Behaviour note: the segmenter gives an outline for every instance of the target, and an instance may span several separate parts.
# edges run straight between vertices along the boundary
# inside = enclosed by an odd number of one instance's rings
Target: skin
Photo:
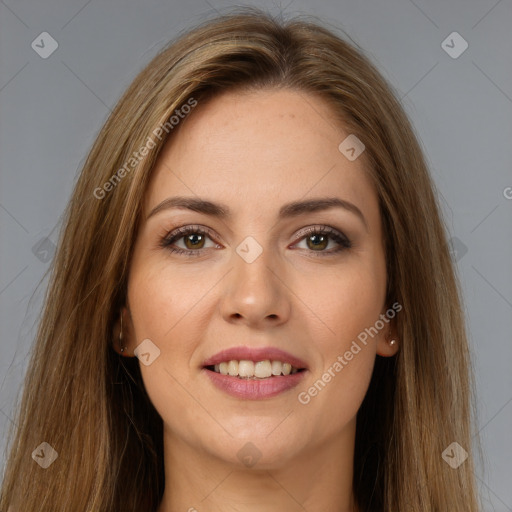
[[[165,493],[158,512],[191,511],[355,511],[352,484],[356,416],[369,385],[376,356],[390,357],[397,352],[392,324],[386,324],[307,405],[298,402],[297,393],[308,390],[366,328],[372,326],[391,305],[385,303],[386,275],[382,228],[377,195],[364,169],[364,157],[349,161],[337,148],[349,134],[331,116],[329,106],[316,96],[287,90],[266,90],[255,92],[229,92],[197,106],[159,156],[145,197],[144,220],[154,207],[170,196],[199,197],[228,205],[234,216],[224,220],[186,209],[163,209],[140,224],[130,268],[127,303],[123,311],[123,336],[129,357],[143,339],[150,339],[160,350],[160,356],[147,366],[139,363],[148,395],[164,422]],[[309,369],[299,387],[264,400],[241,400],[216,389],[201,369],[203,360],[230,346],[280,347],[306,361]],[[355,204],[365,216],[366,224],[355,214],[342,208],[333,208],[278,221],[278,208],[291,201],[335,196]],[[181,236],[173,246],[202,253],[198,256],[177,255],[158,245],[174,228],[197,224],[213,231],[201,243]],[[302,235],[304,228],[327,225],[346,235],[354,246],[334,254],[339,245],[330,235],[318,249],[311,235]],[[235,250],[248,235],[258,242],[264,252],[252,263],[247,263]],[[257,447],[260,457],[255,465],[247,468],[236,455],[249,441]]]

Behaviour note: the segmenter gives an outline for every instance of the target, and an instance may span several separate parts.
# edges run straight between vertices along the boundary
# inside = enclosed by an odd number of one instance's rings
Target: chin
[[[228,442],[221,442],[210,448],[213,455],[226,462],[234,465],[239,469],[271,470],[283,467],[298,451],[297,445],[293,438],[286,436],[269,436],[265,433],[253,433],[255,434],[242,437],[230,438]]]

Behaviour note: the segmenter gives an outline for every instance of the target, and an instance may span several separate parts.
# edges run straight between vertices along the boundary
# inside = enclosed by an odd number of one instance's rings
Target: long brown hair
[[[479,508],[473,473],[471,420],[473,382],[459,288],[448,247],[445,228],[422,150],[394,91],[362,51],[319,21],[300,17],[283,22],[255,8],[245,8],[208,20],[180,37],[159,53],[129,86],[96,139],[74,189],[51,272],[51,279],[17,414],[0,497],[0,510],[20,512],[156,511],[164,488],[162,421],[145,392],[137,358],[121,358],[111,347],[114,322],[125,299],[127,275],[145,191],[156,159],[163,145],[179,127],[168,122],[173,113],[192,99],[200,106],[210,97],[227,90],[281,88],[317,95],[330,104],[341,126],[364,142],[366,167],[378,195],[385,238],[388,279],[388,304],[398,300],[404,310],[396,317],[400,350],[395,358],[377,358],[369,390],[358,413],[354,468],[354,493],[360,511],[426,511],[476,512]],[[469,458],[455,470],[443,460],[442,451],[455,441],[469,453]],[[45,441],[59,453],[57,458],[46,470],[36,464],[31,453]],[[151,147],[141,158],[140,147]]]

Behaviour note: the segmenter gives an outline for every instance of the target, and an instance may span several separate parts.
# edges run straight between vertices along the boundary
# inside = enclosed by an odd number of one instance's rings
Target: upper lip
[[[217,353],[203,362],[203,367],[214,365],[232,360],[247,360],[255,362],[267,360],[274,361],[272,360],[280,361],[284,363],[289,363],[294,367],[298,369],[307,369],[306,363],[299,358],[283,350],[272,347],[257,348],[244,346],[239,346],[226,349]]]

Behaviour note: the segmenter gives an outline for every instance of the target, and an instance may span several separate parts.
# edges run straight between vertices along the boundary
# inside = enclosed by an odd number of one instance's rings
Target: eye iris
[[[203,242],[204,244],[204,239],[203,235],[195,233],[193,233],[186,236],[185,237],[185,244],[188,248],[198,248],[198,247],[197,242],[199,238],[199,243]],[[193,244],[191,247],[189,245],[189,241]],[[199,247],[199,248],[203,248],[201,247],[203,246]]]
[[[312,239],[321,239],[323,240],[319,243],[313,243],[313,247],[323,249],[327,246],[328,242],[328,237],[323,235],[314,234],[308,237],[308,246]]]

